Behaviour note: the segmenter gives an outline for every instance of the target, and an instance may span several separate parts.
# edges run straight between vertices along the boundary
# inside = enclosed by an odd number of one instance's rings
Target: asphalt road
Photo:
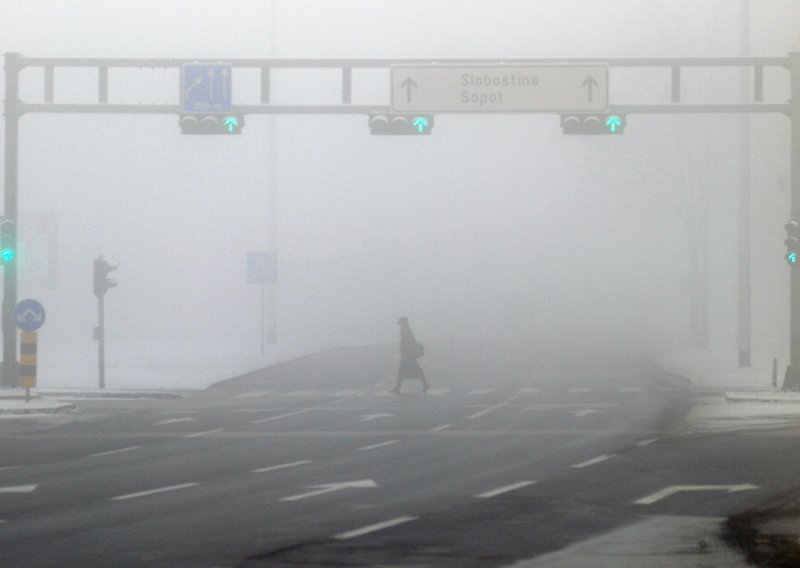
[[[471,364],[467,355],[458,357],[458,365],[433,357],[428,368],[434,390],[422,396],[419,383],[407,382],[400,397],[390,394],[394,350],[378,347],[321,354],[224,383],[180,400],[82,401],[74,415],[23,423],[0,422],[0,547],[3,567],[443,566],[500,566],[536,556],[652,515],[728,516],[800,483],[800,471],[792,467],[785,437],[739,433],[698,436],[676,435],[673,429],[689,406],[690,391],[645,365],[610,360],[578,362],[553,356],[532,355],[527,363],[499,359],[493,364]]]

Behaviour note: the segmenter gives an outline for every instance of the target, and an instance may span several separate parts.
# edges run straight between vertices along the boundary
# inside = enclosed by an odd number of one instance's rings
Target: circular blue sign
[[[35,300],[29,299],[20,301],[16,306],[15,311],[15,319],[17,327],[22,331],[31,332],[38,330],[44,324],[45,318],[45,310],[41,303]]]

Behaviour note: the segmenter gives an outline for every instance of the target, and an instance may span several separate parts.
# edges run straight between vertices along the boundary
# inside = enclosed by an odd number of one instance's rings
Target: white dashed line
[[[536,483],[536,481],[522,481],[513,484],[498,488],[489,491],[475,496],[477,498],[489,498],[522,488]]]
[[[289,468],[306,464],[313,462],[310,460],[302,460],[300,461],[293,462],[262,468],[253,470],[252,473],[260,473],[273,471],[283,469]]]
[[[34,491],[39,485],[22,485],[20,486],[12,486],[0,487],[0,493],[29,493]]]
[[[601,455],[581,463],[570,466],[572,468],[577,469],[587,467],[605,461],[614,457],[614,455]]]
[[[648,439],[637,442],[636,445],[642,447],[649,445],[657,441],[658,441],[657,437],[652,439]]]
[[[261,419],[256,420],[249,422],[252,424],[258,424],[273,421],[292,416],[304,413],[309,411],[310,409],[304,408],[299,410],[279,415]]]
[[[199,485],[198,483],[188,483],[172,486],[159,488],[151,490],[134,493],[113,497],[110,499],[115,500],[125,500],[148,496],[156,494],[178,490]]]
[[[467,419],[473,419],[481,417],[502,407],[506,406],[506,403],[501,403],[496,405],[492,406],[468,416]]]
[[[159,426],[177,423],[191,422],[195,422],[196,420],[195,418],[188,417],[184,418],[176,418],[163,420],[158,422],[154,423],[155,426]]]
[[[450,424],[446,424],[444,425],[438,426],[431,429],[431,431],[438,432],[438,431],[442,431],[446,429],[450,428],[454,425]]]
[[[219,428],[221,429],[216,429],[205,431],[197,432],[185,435],[184,438],[195,438],[204,436],[216,433],[223,431],[223,429]]]
[[[133,446],[114,450],[90,454],[90,457],[99,457],[111,455],[141,449],[141,446]]]
[[[13,466],[8,466],[0,467],[0,471],[4,471],[9,470],[18,469],[22,467],[24,467],[20,465],[17,465]]]
[[[339,540],[344,540],[354,538],[406,523],[417,519],[418,517],[405,516],[393,519],[354,530],[334,535],[332,538]]]
[[[395,444],[399,442],[399,440],[392,440],[384,442],[375,444],[359,448],[359,451],[367,451]]]

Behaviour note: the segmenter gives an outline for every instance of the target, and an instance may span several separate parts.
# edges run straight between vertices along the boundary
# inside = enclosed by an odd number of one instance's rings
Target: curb
[[[49,407],[31,408],[26,408],[4,409],[0,408],[0,416],[13,415],[11,416],[44,414],[55,414],[64,411],[75,410],[77,405],[70,403],[63,403],[65,404],[54,405]]]
[[[756,395],[749,393],[742,393],[726,392],[725,397],[727,402],[735,403],[742,402],[760,402],[778,404],[795,404],[800,403],[800,393],[792,393],[786,392],[764,393]]]

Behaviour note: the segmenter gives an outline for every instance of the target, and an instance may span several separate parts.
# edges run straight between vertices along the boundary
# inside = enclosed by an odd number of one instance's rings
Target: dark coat
[[[400,355],[400,367],[398,373],[398,378],[414,378],[419,379],[424,376],[423,372],[417,360],[418,350],[418,344],[409,326],[403,326],[401,329],[401,336],[399,349]]]

